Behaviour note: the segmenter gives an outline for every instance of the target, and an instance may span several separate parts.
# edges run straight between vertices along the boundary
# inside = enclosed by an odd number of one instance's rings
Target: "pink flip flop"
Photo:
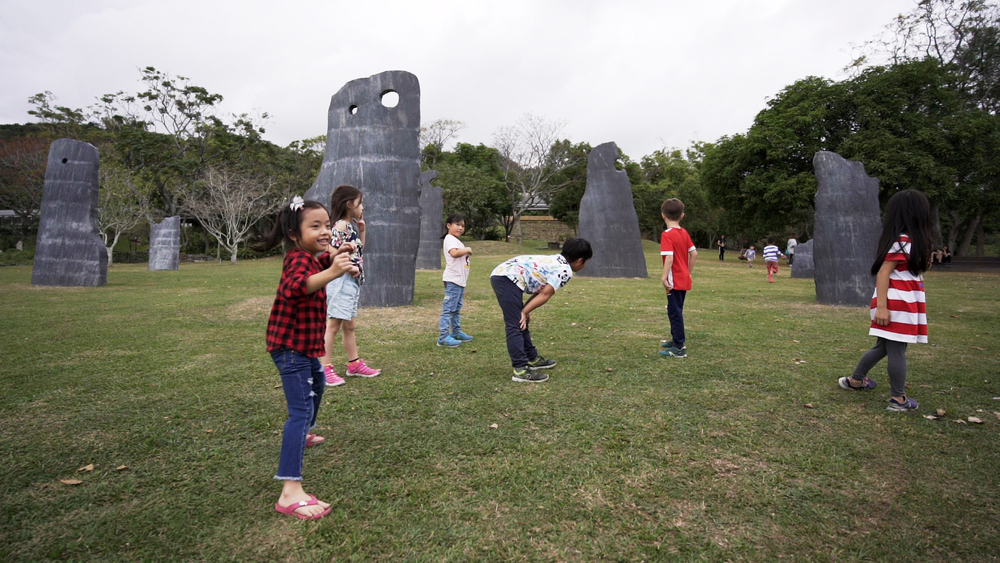
[[[276,503],[275,510],[284,515],[290,515],[302,520],[314,520],[319,519],[331,513],[332,507],[326,508],[322,513],[315,515],[305,515],[295,512],[298,508],[309,506],[318,505],[319,502],[315,496],[309,495],[310,500],[298,502],[286,507],[283,507]]]
[[[325,438],[316,434],[308,433],[306,439],[305,447],[309,447],[319,445],[325,442]]]

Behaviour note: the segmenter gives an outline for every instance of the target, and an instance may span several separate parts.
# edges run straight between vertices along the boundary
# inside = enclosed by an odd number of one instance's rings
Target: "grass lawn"
[[[327,518],[303,523],[273,511],[281,485],[273,481],[286,411],[276,370],[264,348],[264,328],[282,264],[276,259],[228,264],[183,264],[178,272],[147,272],[145,265],[115,265],[102,288],[31,288],[29,267],[0,268],[0,462],[0,559],[10,561],[73,560],[238,560],[242,561],[501,560],[563,561],[628,560],[997,561],[1000,548],[1000,275],[939,271],[926,274],[931,344],[909,347],[909,392],[922,406],[914,414],[885,411],[888,387],[884,361],[871,374],[880,384],[873,392],[847,392],[836,385],[870,345],[867,310],[816,305],[812,280],[791,280],[784,264],[776,284],[768,284],[761,260],[754,269],[703,250],[686,304],[688,358],[659,358],[658,341],[669,336],[656,244],[646,243],[650,279],[575,279],[532,317],[533,336],[542,354],[560,361],[544,384],[513,383],[504,343],[503,324],[487,278],[494,265],[516,253],[549,253],[502,243],[471,243],[475,251],[462,325],[476,340],[453,350],[434,346],[442,293],[439,271],[418,271],[413,306],[360,311],[358,339],[362,356],[385,374],[326,391],[319,429],[328,442],[305,453],[306,488],[335,507]],[[948,412],[941,421],[923,418],[940,407]],[[984,423],[957,423],[973,415]]]

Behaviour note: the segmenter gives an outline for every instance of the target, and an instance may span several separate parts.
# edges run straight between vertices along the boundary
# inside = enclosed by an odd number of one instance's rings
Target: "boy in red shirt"
[[[685,335],[683,316],[683,309],[686,292],[692,288],[692,278],[691,273],[695,264],[697,253],[695,246],[686,230],[679,225],[684,216],[684,204],[678,199],[672,198],[665,201],[661,207],[661,214],[667,226],[661,237],[661,256],[663,260],[663,270],[661,282],[667,293],[667,308],[671,329],[671,341],[661,344],[660,355],[666,357],[686,357]]]

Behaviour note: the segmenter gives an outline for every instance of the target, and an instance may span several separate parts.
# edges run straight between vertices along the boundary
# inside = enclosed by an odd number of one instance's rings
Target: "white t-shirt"
[[[445,238],[443,244],[443,248],[446,264],[443,274],[443,281],[447,282],[451,282],[462,287],[466,287],[470,269],[470,255],[466,254],[458,257],[452,257],[449,250],[465,248],[465,245],[455,236],[448,234]]]

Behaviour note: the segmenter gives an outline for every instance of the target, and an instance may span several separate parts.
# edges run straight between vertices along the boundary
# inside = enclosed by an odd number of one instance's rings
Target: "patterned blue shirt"
[[[523,291],[529,294],[537,294],[543,285],[551,285],[555,291],[561,288],[573,277],[573,271],[565,257],[560,254],[555,255],[523,255],[512,258],[500,264],[492,271],[491,276],[504,276],[509,278]]]

